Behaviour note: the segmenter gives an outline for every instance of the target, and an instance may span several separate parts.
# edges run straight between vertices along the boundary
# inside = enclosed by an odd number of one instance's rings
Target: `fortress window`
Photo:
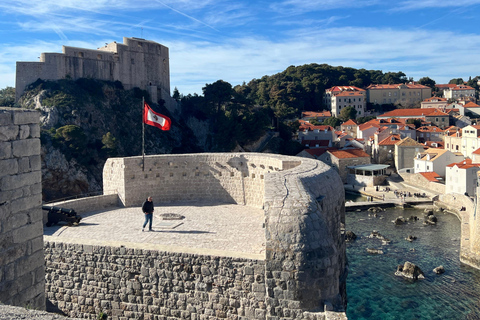
[[[252,174],[251,178],[252,177],[253,180],[255,178],[255,174]]]
[[[82,52],[78,52],[78,57],[83,58],[84,57],[84,53]]]
[[[135,64],[133,57],[131,60],[131,64]]]
[[[262,179],[264,179],[264,175],[260,175],[260,179],[264,180]]]
[[[175,175],[172,173],[170,173],[170,177],[173,177]]]
[[[230,172],[230,176],[233,177],[235,175],[234,172]]]
[[[97,57],[97,59],[101,60],[102,59],[102,55],[100,54],[98,54]]]

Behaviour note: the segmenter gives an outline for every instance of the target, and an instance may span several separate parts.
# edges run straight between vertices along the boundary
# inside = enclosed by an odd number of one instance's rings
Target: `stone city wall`
[[[458,217],[461,223],[461,234],[460,257],[460,261],[473,267],[480,269],[480,245],[478,237],[479,219],[480,217],[477,217],[477,211],[478,209],[475,203],[471,198],[461,194],[441,194],[435,204],[438,206],[445,206],[454,214]],[[461,210],[463,206],[466,210]]]
[[[445,184],[444,184],[437,182],[433,182],[429,181],[419,173],[400,173],[399,171],[399,174],[404,180],[407,183],[422,189],[426,189],[426,191],[427,191],[439,194],[444,194],[445,192]]]
[[[125,206],[140,205],[146,196],[152,195],[155,202],[170,201],[218,201],[265,208],[266,259],[259,260],[119,247],[95,246],[71,243],[49,242],[45,244],[47,271],[47,297],[69,315],[94,318],[101,310],[115,319],[172,319],[176,318],[195,319],[327,319],[331,311],[342,311],[346,302],[346,252],[341,227],[344,222],[344,190],[339,176],[332,168],[316,160],[293,157],[250,153],[228,154],[165,155],[145,157],[145,171],[142,171],[142,157],[108,159],[104,168],[104,194],[116,194]],[[344,313],[333,313],[333,316],[345,317]]]
[[[41,206],[42,198],[39,115],[37,111],[27,111],[22,109],[0,108],[0,303],[33,308],[45,309],[43,241],[42,214]]]

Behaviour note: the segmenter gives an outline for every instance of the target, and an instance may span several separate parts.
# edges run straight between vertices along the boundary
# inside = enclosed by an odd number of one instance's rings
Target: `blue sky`
[[[294,0],[274,1],[252,0],[244,1],[212,0],[42,0],[1,0],[0,5],[0,88],[15,85],[15,61],[38,61],[41,52],[61,52],[61,45],[75,46],[94,49],[114,41],[121,42],[123,37],[138,37],[155,41],[169,47],[171,88],[177,87],[182,94],[195,93],[201,94],[203,85],[222,79],[235,85],[282,71],[289,66],[313,63],[396,72],[402,71],[416,80],[427,75],[438,83],[447,83],[451,78],[480,76],[480,33],[477,20],[480,15],[480,0]]]

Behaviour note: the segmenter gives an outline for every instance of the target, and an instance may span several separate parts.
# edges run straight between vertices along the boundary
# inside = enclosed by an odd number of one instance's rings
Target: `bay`
[[[367,212],[347,212],[345,229],[352,231],[358,236],[357,240],[347,244],[347,256],[349,264],[349,274],[347,280],[347,290],[348,300],[347,315],[350,320],[401,319],[480,319],[480,270],[462,264],[459,259],[460,241],[460,222],[456,216],[446,213],[436,213],[439,222],[435,226],[423,224],[423,210],[393,208],[378,214],[378,217],[369,217]],[[425,274],[425,279],[415,281],[395,276],[396,267],[408,260],[420,267]],[[391,240],[391,244],[383,246],[379,239],[367,238],[374,229]],[[397,226],[392,221],[399,216],[407,217],[416,216],[421,220]],[[440,276],[434,273],[433,268],[444,265],[446,272]],[[366,248],[380,249],[385,253],[375,255],[367,253]],[[404,239],[411,234],[418,239],[411,242]],[[354,200],[350,194],[349,199]]]

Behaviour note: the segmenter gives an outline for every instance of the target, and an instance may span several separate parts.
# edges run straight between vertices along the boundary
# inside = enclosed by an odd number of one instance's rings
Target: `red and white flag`
[[[166,131],[170,130],[171,124],[171,119],[168,117],[161,114],[157,113],[151,109],[149,105],[145,102],[144,103],[143,122],[149,125],[154,126],[162,130]]]

